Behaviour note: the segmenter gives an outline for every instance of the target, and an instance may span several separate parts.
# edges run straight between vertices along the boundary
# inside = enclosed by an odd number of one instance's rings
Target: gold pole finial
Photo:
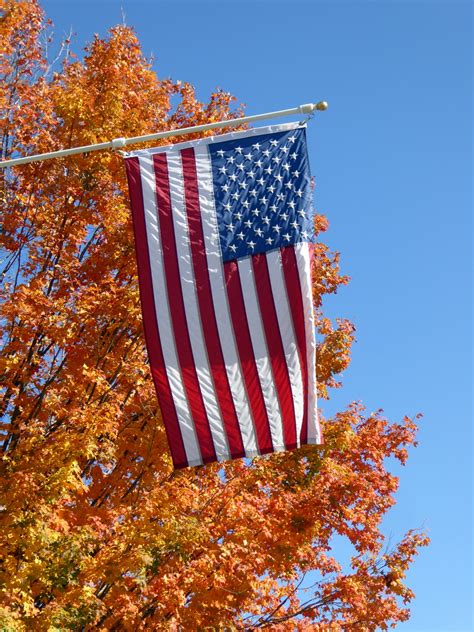
[[[316,104],[316,110],[320,111],[324,111],[328,109],[328,103],[325,101],[321,101]]]

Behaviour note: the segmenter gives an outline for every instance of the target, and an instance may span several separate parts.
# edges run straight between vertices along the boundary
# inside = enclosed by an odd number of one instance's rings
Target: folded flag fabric
[[[126,154],[126,164],[133,220],[144,328],[151,370],[175,468],[293,449],[301,445],[322,443],[316,405],[315,340],[310,268],[313,237],[312,196],[304,125],[286,124],[205,138],[195,141]]]

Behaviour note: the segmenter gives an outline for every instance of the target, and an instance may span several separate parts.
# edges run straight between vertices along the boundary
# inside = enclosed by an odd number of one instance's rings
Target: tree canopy
[[[173,472],[164,429],[148,368],[142,328],[132,229],[123,162],[115,152],[99,152],[21,166],[0,172],[2,280],[0,380],[2,391],[0,495],[0,629],[5,630],[245,630],[265,628],[276,630],[380,630],[408,618],[412,592],[402,580],[425,535],[410,530],[398,545],[387,548],[379,525],[393,503],[398,481],[386,468],[387,456],[406,462],[408,446],[415,444],[416,424],[411,418],[389,423],[380,412],[368,415],[359,403],[323,421],[324,447],[307,446],[296,451]],[[37,1],[3,0],[1,7],[0,95],[2,159],[235,117],[235,98],[219,89],[203,104],[190,84],[159,78],[141,50],[133,30],[123,25],[112,28],[106,38],[95,36],[81,60],[74,56],[66,39],[54,61],[50,28]],[[314,260],[314,295],[318,332],[317,369],[319,398],[329,398],[329,389],[339,387],[338,375],[348,366],[355,328],[347,321],[325,319],[321,301],[349,281],[339,271],[339,259],[319,239]],[[346,561],[333,558],[332,547],[336,537],[346,538],[354,551]],[[316,215],[315,224],[319,238],[328,227],[325,217]]]

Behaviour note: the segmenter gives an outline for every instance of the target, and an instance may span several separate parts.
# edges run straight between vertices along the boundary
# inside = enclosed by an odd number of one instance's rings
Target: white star
[[[239,182],[239,186],[241,189],[245,189],[247,188],[247,184],[244,182]]]
[[[285,182],[285,187],[289,189],[292,189],[293,187],[293,183],[289,182],[287,182],[286,184]]]
[[[258,209],[254,209],[253,211],[252,209],[252,213],[254,216],[258,216],[260,215],[260,211]]]
[[[251,160],[252,156],[250,152],[246,154],[244,154],[244,156],[247,160]]]
[[[226,192],[228,191],[229,187],[229,185],[225,184],[221,186],[221,189],[225,191]]]
[[[266,205],[268,201],[266,197],[264,196],[259,200],[261,204]]]
[[[236,212],[235,211],[234,216],[239,222],[242,218],[242,213],[238,212]]]
[[[270,155],[270,151],[267,149],[262,152],[264,156],[265,155],[267,157],[271,156]]]
[[[297,157],[299,155],[295,152],[291,154],[290,156],[294,161]]]
[[[248,220],[244,222],[244,224],[247,228],[251,228],[252,226],[252,222],[249,220]]]
[[[245,237],[244,233],[241,230],[241,232],[237,234],[237,238],[240,240],[243,240]]]
[[[254,144],[251,146],[257,150],[257,151],[260,150],[260,145],[258,142]]]
[[[282,146],[284,147],[281,147],[281,150],[286,154],[289,150],[290,149],[286,146]]]
[[[273,231],[278,233],[279,235],[281,228],[281,227],[277,225],[276,224],[273,228]]]
[[[231,164],[233,164],[235,162],[235,158],[231,156],[227,158],[227,162]]]
[[[275,175],[274,177],[277,181],[282,182],[283,179],[281,175],[279,174]]]
[[[225,166],[223,166],[219,168],[219,172],[225,175],[226,173],[227,175],[227,170]]]
[[[266,242],[266,244],[270,245],[272,244],[274,240],[270,237],[269,237],[265,240]]]
[[[278,142],[276,140],[272,139],[270,142],[270,144],[276,147],[277,145],[278,147]]]
[[[285,169],[287,171],[289,171],[290,167],[288,163],[284,163],[282,166],[284,170]]]
[[[296,140],[296,136],[294,135],[291,136],[287,139],[292,143]]]
[[[297,170],[296,169],[293,173],[292,171],[292,175],[296,178],[298,178],[300,174],[301,173]]]
[[[295,208],[295,203],[292,201],[291,200],[288,204],[288,205],[293,211]]]
[[[288,218],[288,214],[284,213],[283,212],[280,216],[283,220],[284,221],[286,222]]]
[[[243,171],[244,169],[244,163],[240,163],[236,165],[236,169],[239,171]]]
[[[273,174],[272,173],[272,171],[271,167],[266,167],[268,168],[264,169],[265,170],[263,171],[269,175]]]
[[[257,160],[255,163],[255,164],[258,168],[262,167],[262,163],[263,164],[261,160]]]
[[[240,154],[242,154],[243,148],[239,146],[235,148],[235,151]]]
[[[266,225],[270,224],[270,218],[268,217],[263,217],[262,220]]]
[[[246,177],[254,178],[255,176],[255,174],[253,170],[249,170],[246,175],[248,176]]]
[[[296,220],[294,221],[290,224],[292,228],[297,229],[299,226],[297,221]]]
[[[230,223],[226,225],[227,230],[231,232],[233,232],[234,228],[234,225],[231,223]]]
[[[237,246],[236,246],[233,244],[232,243],[229,247],[230,250],[235,253],[237,250]]]
[[[269,208],[272,212],[276,212],[277,210],[277,205],[274,204],[269,207]]]
[[[285,199],[285,195],[283,193],[279,193],[277,196],[277,200],[279,201],[283,201]]]
[[[239,199],[239,197],[238,193],[233,193],[231,196],[232,199],[237,200]]]
[[[224,203],[223,208],[227,211],[231,211],[231,205],[229,202],[225,204]]]
[[[303,193],[302,189],[297,189],[299,190],[295,190],[295,194],[299,197],[302,197],[302,193]]]
[[[271,184],[268,188],[268,190],[270,193],[274,193],[275,189],[276,188],[272,185]]]
[[[301,237],[302,235],[303,239],[307,239],[308,237],[308,232],[304,230],[301,233]]]
[[[257,190],[255,189],[252,190],[248,193],[252,196],[257,197]]]
[[[218,150],[217,153],[220,157],[224,157],[224,153],[226,153],[222,150]]]
[[[272,158],[272,161],[276,163],[277,164],[278,164],[282,161],[281,160],[278,156],[276,156]]]
[[[263,186],[264,184],[264,179],[262,178],[258,179],[256,181],[259,185]]]
[[[229,177],[230,180],[234,182],[237,180],[237,176],[235,174],[231,174]]]
[[[248,242],[248,246],[253,250],[255,247],[256,243],[251,240],[251,241]]]
[[[298,215],[302,217],[305,217],[305,213],[304,210],[300,210],[299,212],[298,210]]]
[[[259,236],[257,237],[262,237],[263,235],[263,231],[259,228],[258,228],[254,230],[255,234]]]
[[[287,232],[285,235],[283,235],[284,240],[289,241],[290,241],[291,237]]]
[[[242,205],[245,207],[243,208],[249,209],[250,205],[250,204],[247,200],[242,203]]]

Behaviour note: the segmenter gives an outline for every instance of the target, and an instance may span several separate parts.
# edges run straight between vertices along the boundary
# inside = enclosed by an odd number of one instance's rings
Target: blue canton
[[[242,137],[236,140],[212,143],[209,147],[212,165],[213,181],[221,249],[224,261],[233,260],[305,241],[313,241],[313,214],[311,200],[310,175],[304,127],[287,131]]]

